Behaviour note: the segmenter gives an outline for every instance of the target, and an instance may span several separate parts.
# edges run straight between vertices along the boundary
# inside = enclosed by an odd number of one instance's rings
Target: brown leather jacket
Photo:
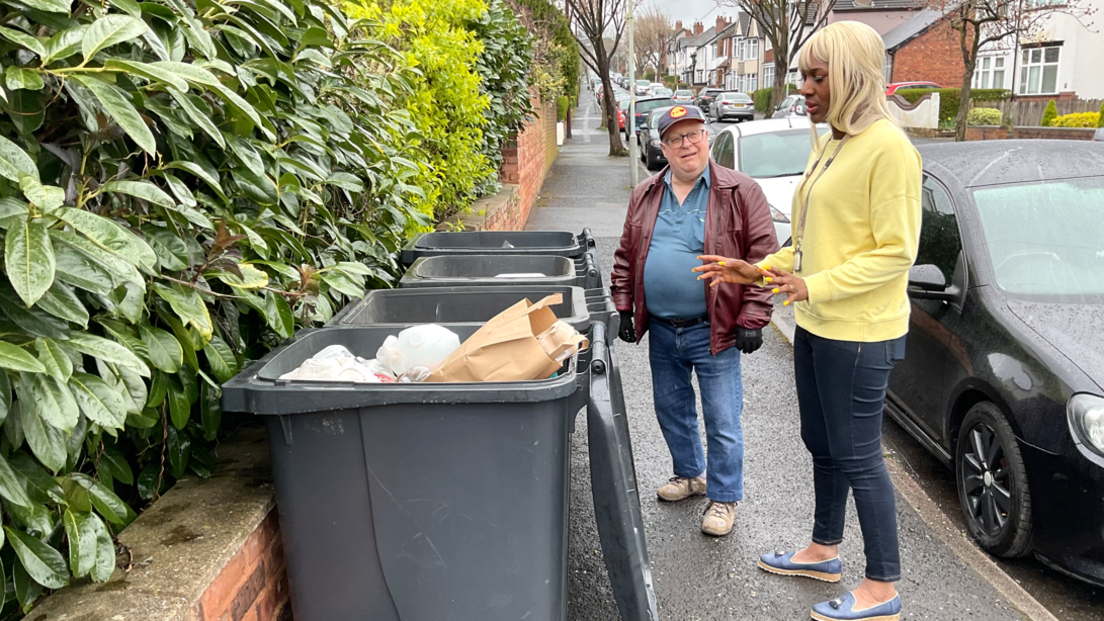
[[[709,169],[711,176],[704,239],[705,253],[758,262],[779,248],[768,203],[760,187],[750,177],[719,165],[711,160]],[[663,180],[667,167],[656,175],[638,185],[632,193],[620,245],[615,254],[615,263],[611,278],[611,291],[618,311],[633,310],[638,341],[646,333],[649,323],[643,288],[644,269],[665,187]],[[773,307],[770,290],[765,288],[724,284],[712,288],[703,280],[711,326],[711,353],[715,355],[735,344],[737,326],[752,329],[762,328],[769,323]]]

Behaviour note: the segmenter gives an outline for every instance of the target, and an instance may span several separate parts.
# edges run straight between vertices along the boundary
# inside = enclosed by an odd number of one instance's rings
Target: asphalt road
[[[725,539],[708,538],[698,531],[705,500],[700,497],[676,504],[658,503],[653,491],[670,477],[671,461],[654,416],[646,342],[636,346],[618,342],[615,348],[621,364],[646,530],[661,620],[758,620],[807,619],[809,607],[857,585],[862,575],[863,556],[857,521],[851,506],[841,555],[844,560],[844,583],[837,585],[766,575],[754,565],[759,554],[808,542],[812,511],[811,461],[800,441],[790,345],[779,330],[767,329],[764,349],[742,360],[745,388],[746,500],[739,506],[734,533]],[[897,500],[904,575],[899,587],[905,606],[904,619],[960,620],[1059,619],[1063,621],[1103,621],[1099,591],[1054,573],[1033,560],[1001,561],[996,568],[975,549],[973,557],[956,552],[936,527],[962,529],[953,479],[891,421],[886,424],[886,453],[897,476],[911,476],[942,512],[937,518],[915,509],[901,494]],[[571,230],[589,226],[595,235],[604,272],[609,274],[630,191],[626,159],[605,157],[608,143],[593,105],[585,105],[576,115],[572,138],[561,151],[529,221],[529,228]],[[579,416],[572,454],[569,618],[574,621],[618,619],[594,526],[584,416]],[[1031,606],[993,585],[1022,584],[1029,604],[1043,603],[1048,611],[1029,617],[1015,608],[1013,602],[1030,612]],[[988,570],[999,573],[999,580],[983,577]]]

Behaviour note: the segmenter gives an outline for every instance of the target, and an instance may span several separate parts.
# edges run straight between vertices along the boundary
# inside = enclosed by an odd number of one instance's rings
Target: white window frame
[[[977,66],[975,70],[972,87],[978,89],[1003,89],[1006,82],[1010,67],[1005,55],[989,55],[978,58]],[[998,87],[996,80],[997,76],[1000,76],[1000,84]]]
[[[757,60],[759,56],[759,42],[757,38],[753,38],[749,40],[749,55],[748,60]]]
[[[768,85],[773,86],[774,80],[774,65],[775,64],[771,63],[764,66],[763,72],[764,78],[763,76],[764,88]]]
[[[747,93],[751,93],[759,89],[758,80],[758,74],[749,74],[749,81],[748,88],[743,92]]]
[[[1017,94],[1022,95],[1058,95],[1058,74],[1061,66],[1062,46],[1058,45],[1042,46],[1021,49],[1020,73]],[[1043,90],[1043,84],[1046,71],[1050,67],[1054,67],[1054,90],[1048,91]],[[1058,56],[1057,60],[1050,62],[1046,61],[1047,52],[1052,49],[1057,50]],[[1032,91],[1031,84],[1032,69],[1037,70],[1036,90]]]
[[[884,58],[882,71],[884,80],[887,84],[892,82],[892,78],[893,58],[891,54],[887,52]]]

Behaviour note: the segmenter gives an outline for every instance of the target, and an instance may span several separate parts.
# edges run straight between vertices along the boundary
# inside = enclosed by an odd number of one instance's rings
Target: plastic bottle
[[[394,375],[401,376],[414,367],[426,367],[432,370],[439,365],[454,351],[460,346],[459,336],[446,328],[435,324],[425,324],[412,327],[402,331],[397,337],[389,335],[377,353],[377,359],[390,367]]]

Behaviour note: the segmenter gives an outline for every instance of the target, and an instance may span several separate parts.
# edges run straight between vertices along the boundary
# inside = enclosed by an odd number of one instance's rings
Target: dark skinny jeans
[[[814,335],[798,326],[795,337],[794,350],[795,375],[800,409],[802,439],[813,457],[816,504],[812,541],[824,545],[837,545],[843,538],[846,502],[849,488],[853,491],[864,543],[867,578],[885,582],[900,580],[900,561],[894,492],[884,461],[881,441],[882,415],[889,374],[895,361],[903,358],[905,339],[868,343],[832,340]]]

